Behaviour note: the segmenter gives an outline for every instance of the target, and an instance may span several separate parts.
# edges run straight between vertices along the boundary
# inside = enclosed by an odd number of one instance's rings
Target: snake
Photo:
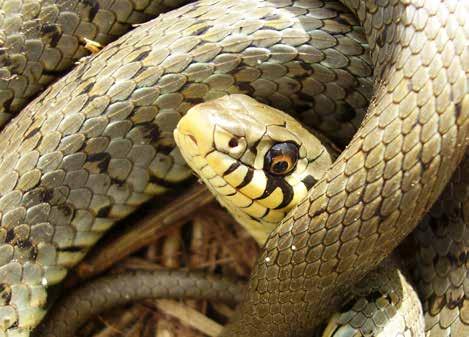
[[[218,199],[260,244],[264,243],[275,222],[281,221],[288,210],[296,206],[307,189],[305,183],[320,176],[337,156],[336,151],[327,140],[304,128],[293,118],[243,95],[229,95],[194,107],[181,119],[175,132],[175,139],[186,161]],[[467,225],[463,215],[466,206],[460,205],[468,198],[469,192],[466,175],[462,174],[466,168],[462,166],[430,214],[420,225],[422,232],[435,234],[444,250],[439,249],[441,260],[432,258],[430,263],[419,260],[413,268],[420,273],[443,279],[430,281],[436,292],[445,296],[428,298],[428,286],[421,285],[417,288],[425,301],[426,328],[424,329],[422,310],[419,300],[412,286],[394,259],[385,261],[352,289],[349,304],[331,317],[323,331],[316,331],[323,336],[439,336],[443,335],[462,336],[467,334],[469,326],[466,322],[465,296],[462,284],[467,277],[464,256],[466,249],[464,229]],[[213,279],[202,287],[195,284],[185,287],[173,287],[173,271],[150,273],[144,271],[102,277],[62,299],[40,327],[38,336],[73,336],[76,329],[96,313],[143,298],[174,297],[192,298],[206,292],[208,298],[213,298],[209,289],[224,289],[222,293],[231,294],[231,288]],[[428,256],[428,236],[425,241],[417,233],[412,248]],[[261,198],[274,179],[278,192]],[[420,275],[414,280],[428,283],[428,276]],[[452,285],[450,289],[442,289],[441,281]],[[454,259],[453,265],[442,267],[450,259]],[[457,194],[453,191],[455,183],[460,186]],[[429,252],[436,253],[432,247]],[[224,299],[220,295],[216,300]]]
[[[61,282],[69,268],[77,263],[106,230],[153,195],[162,193],[191,175],[175,147],[172,132],[179,118],[194,104],[234,92],[248,93],[274,106],[292,111],[298,109],[305,120],[317,121],[322,132],[338,129],[335,137],[346,142],[359,127],[348,146],[300,204],[293,209],[269,237],[237,315],[221,336],[297,336],[307,334],[342,303],[344,290],[376,266],[409,234],[435,201],[464,156],[467,143],[468,114],[467,75],[467,29],[464,18],[468,11],[465,2],[437,1],[343,1],[359,21],[339,4],[318,2],[204,1],[185,6],[135,28],[47,89],[6,126],[0,136],[0,208],[2,216],[2,234],[0,278],[2,284],[1,327],[5,336],[27,336],[42,318],[47,299],[46,287]],[[266,276],[290,270],[292,264],[279,265],[280,261],[291,261],[292,256],[303,271],[282,282],[282,287],[268,287]],[[359,34],[363,31],[370,46],[370,62],[363,56],[365,41]],[[373,97],[363,122],[352,111],[366,111],[373,86]],[[346,227],[349,241],[343,242],[338,238]]]
[[[305,129],[292,117],[243,95],[229,95],[218,99],[196,105],[181,119],[174,133],[176,141],[185,160],[218,199],[244,228],[262,245],[266,240],[269,233],[305,195],[312,181],[319,179],[337,155],[334,147],[318,134]],[[212,298],[210,288],[223,289],[222,294],[232,294],[232,288],[219,281],[211,280],[202,286],[194,281],[188,286],[176,287],[172,284],[179,281],[179,275],[173,276],[174,271],[159,271],[155,274],[144,271],[105,276],[82,287],[59,301],[43,324],[38,327],[36,336],[73,336],[76,329],[94,314],[141,298],[178,297],[188,298],[207,293],[207,298]],[[415,292],[398,267],[397,262],[392,259],[382,264],[377,270],[368,274],[365,281],[357,285],[351,292],[351,310],[334,316],[324,330],[323,336],[340,336],[344,333],[362,332],[366,335],[391,336],[398,334],[423,337],[422,309]],[[273,182],[278,192],[264,195]],[[224,298],[219,296],[213,299],[219,300]]]

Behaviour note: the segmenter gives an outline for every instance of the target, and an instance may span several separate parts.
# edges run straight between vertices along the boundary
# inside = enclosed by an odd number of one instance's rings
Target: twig
[[[131,228],[121,235],[110,242],[102,243],[100,248],[91,255],[76,268],[76,276],[80,279],[86,279],[97,274],[102,272],[132,253],[154,242],[159,238],[166,234],[168,229],[181,225],[188,221],[195,212],[202,206],[206,205],[214,199],[213,195],[209,192],[205,186],[197,184],[188,191],[170,203],[165,207],[159,211],[151,214],[136,222]]]

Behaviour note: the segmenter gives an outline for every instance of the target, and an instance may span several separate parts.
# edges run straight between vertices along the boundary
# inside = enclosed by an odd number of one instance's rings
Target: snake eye
[[[291,142],[286,142],[282,143],[278,143],[272,146],[265,156],[264,169],[275,175],[285,175],[291,172],[295,167],[298,160],[298,154],[299,150],[297,145]]]

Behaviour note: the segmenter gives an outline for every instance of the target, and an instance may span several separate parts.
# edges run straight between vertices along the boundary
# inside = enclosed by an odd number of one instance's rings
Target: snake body
[[[328,143],[316,138],[294,120],[281,112],[261,104],[244,95],[232,95],[195,106],[183,117],[175,131],[175,139],[184,157],[191,167],[238,220],[261,244],[271,230],[272,220],[283,215],[284,209],[278,205],[290,203],[290,207],[295,207],[302,198],[304,182],[319,176],[325,171],[335,154]],[[421,223],[419,229],[409,240],[411,252],[406,260],[415,260],[415,251],[419,252],[417,263],[411,263],[425,307],[426,326],[424,331],[422,309],[414,290],[393,260],[387,260],[354,287],[343,312],[334,314],[323,331],[318,328],[315,335],[340,337],[357,335],[382,337],[401,336],[465,336],[469,331],[467,319],[467,300],[464,289],[467,272],[465,261],[467,228],[465,200],[469,197],[469,185],[464,174],[467,164],[465,160],[437,203]],[[61,300],[39,329],[37,336],[73,336],[76,328],[93,314],[143,297],[180,296],[186,297],[194,292],[199,296],[206,293],[210,299],[212,286],[197,282],[199,275],[194,276],[194,282],[173,287],[178,282],[171,271],[159,271],[156,275],[125,273],[115,277],[105,277],[89,284]],[[264,191],[273,189],[273,185],[277,192],[264,196]],[[121,278],[134,280],[124,286]],[[291,198],[291,193],[299,194],[299,198]],[[220,283],[216,288],[221,289],[227,287]]]
[[[328,167],[336,154],[334,150],[325,139],[320,139],[302,126],[297,121],[280,111],[259,103],[253,99],[243,95],[230,95],[192,107],[181,120],[175,132],[175,139],[184,158],[220,201],[251,234],[263,245],[275,221],[280,222],[288,209],[296,206],[307,191]],[[155,275],[144,271],[139,273],[125,273],[112,277],[103,277],[84,286],[59,301],[43,324],[38,327],[35,336],[62,337],[73,336],[77,327],[95,314],[109,308],[146,297],[157,298],[162,296],[179,297],[204,296],[213,299],[213,289],[221,289],[220,293],[231,294],[231,289],[219,281],[215,286],[213,279],[201,282],[200,275],[195,274],[191,283],[189,273],[183,273],[182,284],[173,271],[158,271]],[[333,316],[322,333],[324,337],[349,335],[357,333],[382,337],[391,337],[399,334],[418,337],[425,335],[421,305],[415,292],[393,259],[389,259],[354,287],[350,295],[349,310]],[[266,196],[265,191],[276,190]]]
[[[1,214],[0,279],[2,284],[1,323],[0,332],[6,336],[26,336],[42,317],[46,300],[46,286],[60,282],[66,273],[113,223],[128,214],[151,196],[162,192],[191,175],[174,147],[172,131],[179,118],[193,104],[229,93],[244,92],[287,110],[299,109],[326,132],[338,126],[337,139],[349,139],[361,118],[350,111],[364,111],[371,91],[371,69],[357,23],[339,4],[316,2],[272,3],[246,0],[241,2],[205,1],[183,7],[137,29],[117,41],[48,89],[7,126],[0,136],[0,206]],[[469,33],[464,19],[469,10],[464,2],[410,1],[345,2],[361,21],[370,46],[375,78],[375,94],[365,120],[349,146],[306,198],[271,235],[251,281],[248,294],[235,320],[224,332],[222,336],[298,336],[306,333],[337,308],[342,299],[338,294],[376,265],[412,230],[440,193],[463,156],[467,142],[469,99],[467,85],[467,44]],[[267,277],[281,286],[268,286]],[[284,272],[292,277],[278,279]],[[297,266],[292,275],[292,260]]]
[[[106,45],[131,29],[133,25],[147,21],[157,14],[179,6],[183,1],[168,1],[136,1],[118,0],[114,1],[94,0],[1,0],[0,4],[0,44],[2,52],[0,58],[1,69],[0,76],[0,125],[1,127],[36,95],[44,90],[48,84],[57,79],[67,71],[81,58],[89,54],[93,46]]]
[[[350,280],[362,278],[369,269],[377,265],[415,226],[419,220],[435,201],[464,155],[467,143],[468,113],[467,67],[464,55],[467,51],[467,29],[459,13],[468,13],[463,3],[410,1],[402,2],[371,2],[351,1],[347,3],[361,20],[369,40],[375,69],[375,95],[361,127],[349,145],[310,194],[271,235],[252,277],[248,294],[231,326],[225,329],[222,336],[304,336],[339,305]],[[292,259],[301,269],[279,287],[266,286],[272,282],[269,274],[279,275],[292,269]],[[277,310],[289,303],[287,311]],[[304,248],[292,250],[292,246]],[[450,12],[452,25],[448,20]],[[453,56],[446,60],[448,53]]]

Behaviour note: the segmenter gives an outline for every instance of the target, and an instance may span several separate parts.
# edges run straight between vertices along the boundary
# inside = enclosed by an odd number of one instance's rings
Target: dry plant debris
[[[204,270],[247,281],[260,250],[257,244],[241,226],[224,210],[216,203],[203,185],[197,185],[165,206],[159,211],[151,211],[139,220],[138,214],[126,221],[137,220],[128,225],[129,230],[109,240],[105,240],[97,256],[93,254],[78,267],[75,276],[69,279],[68,285],[73,285],[112,266],[108,273],[116,273],[124,270],[174,268]],[[110,312],[104,313],[83,327],[77,336],[110,337],[124,336],[129,337],[191,337],[216,336],[233,313],[234,308],[222,303],[214,303],[205,301],[185,300],[176,301],[163,299],[155,300],[148,300],[123,308],[118,308]],[[109,255],[114,252],[111,262]],[[132,255],[126,256],[131,251]]]

